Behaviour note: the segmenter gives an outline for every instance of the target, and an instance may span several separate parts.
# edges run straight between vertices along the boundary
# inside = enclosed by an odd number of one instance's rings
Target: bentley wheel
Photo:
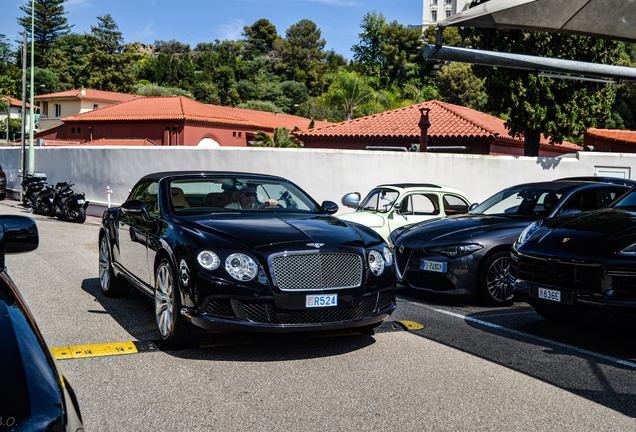
[[[176,344],[188,343],[194,338],[188,327],[189,324],[180,314],[181,305],[177,282],[174,277],[174,272],[170,263],[167,259],[163,259],[158,266],[156,270],[155,285],[155,310],[157,326],[162,338],[167,341]]]
[[[513,288],[509,280],[510,256],[510,252],[506,251],[501,251],[488,256],[482,265],[481,274],[479,280],[479,295],[485,304],[502,306],[512,304],[514,297],[513,292]]]
[[[106,237],[102,236],[100,240],[99,255],[99,276],[102,293],[108,297],[117,297],[126,296],[130,291],[130,285],[120,277],[115,276],[113,270],[110,249]]]

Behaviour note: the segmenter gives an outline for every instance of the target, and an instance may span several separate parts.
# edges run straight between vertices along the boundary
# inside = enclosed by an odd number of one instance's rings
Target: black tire
[[[567,323],[572,322],[572,318],[564,314],[560,313],[547,305],[532,303],[531,305],[535,311],[543,318],[552,322],[563,323]]]
[[[157,267],[155,273],[155,319],[160,335],[163,340],[172,344],[186,344],[192,342],[195,338],[194,334],[190,331],[190,325],[181,314],[181,304],[178,283],[174,276],[175,273],[171,264],[168,259],[164,258]]]
[[[481,264],[478,279],[478,296],[482,303],[493,306],[504,306],[512,304],[514,300],[513,289],[508,278],[510,263],[510,251],[500,251],[487,256]]]
[[[99,275],[101,290],[104,295],[108,297],[122,297],[128,295],[130,291],[130,284],[120,276],[115,276],[112,265],[111,253],[106,236],[101,236],[99,244]]]
[[[6,197],[6,192],[4,193],[0,193],[0,201],[5,199]]]
[[[82,207],[81,207],[77,209],[76,217],[75,220],[79,223],[84,223],[86,219],[86,213],[84,208]]]

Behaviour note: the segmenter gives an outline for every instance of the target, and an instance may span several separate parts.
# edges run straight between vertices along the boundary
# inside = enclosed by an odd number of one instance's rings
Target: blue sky
[[[175,40],[195,46],[200,42],[212,42],[216,39],[240,39],[243,26],[254,24],[257,19],[265,18],[274,24],[279,34],[283,35],[289,26],[303,19],[309,19],[315,22],[322,32],[322,36],[327,42],[326,49],[333,49],[347,58],[352,59],[351,46],[358,42],[359,24],[365,13],[375,10],[383,13],[388,22],[395,20],[404,25],[421,25],[423,0],[206,0],[148,0],[144,1],[130,0],[69,0],[64,3],[69,23],[74,25],[72,31],[78,33],[90,32],[90,25],[97,26],[97,16],[111,14],[127,42],[152,43],[156,40]],[[25,15],[20,8],[28,0],[0,0],[0,34],[14,35],[23,30],[17,24],[16,17]],[[15,40],[17,36],[10,36],[11,41]]]

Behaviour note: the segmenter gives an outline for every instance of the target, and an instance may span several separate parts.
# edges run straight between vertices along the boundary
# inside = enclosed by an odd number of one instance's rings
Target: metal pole
[[[26,174],[25,157],[25,147],[26,125],[26,90],[27,86],[26,82],[27,54],[27,29],[24,30],[24,35],[22,51],[22,90],[21,133],[21,160],[20,164],[21,174],[20,172],[21,181],[23,181]],[[22,192],[22,188],[20,188],[21,201],[23,199]]]
[[[34,151],[33,144],[34,122],[34,100],[33,96],[34,90],[34,0],[31,0],[32,11],[31,20],[31,64],[30,68],[31,72],[30,81],[30,111],[29,124],[29,142],[28,173],[33,175],[34,169]]]

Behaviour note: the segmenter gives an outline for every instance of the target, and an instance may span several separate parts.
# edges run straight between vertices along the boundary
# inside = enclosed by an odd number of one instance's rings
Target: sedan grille
[[[351,253],[318,253],[287,254],[275,255],[270,258],[273,274],[278,288],[284,291],[323,290],[360,287],[362,281],[363,269],[362,256]]]
[[[404,275],[410,258],[411,253],[411,249],[400,246],[394,249],[395,261],[398,273],[398,277],[401,279]]]

